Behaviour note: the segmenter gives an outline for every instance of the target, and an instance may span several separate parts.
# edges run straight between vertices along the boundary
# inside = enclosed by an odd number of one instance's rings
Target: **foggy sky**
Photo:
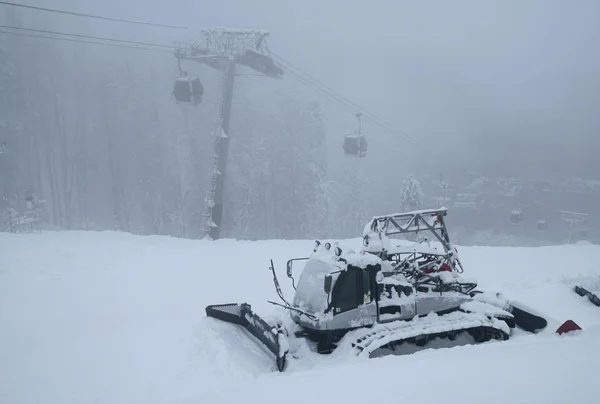
[[[557,160],[578,170],[593,170],[588,177],[599,177],[600,172],[592,156],[600,149],[600,56],[598,50],[600,35],[600,2],[584,0],[572,1],[443,1],[413,2],[406,1],[278,0],[230,0],[208,1],[174,0],[109,0],[101,2],[74,0],[36,0],[36,5],[142,20],[190,26],[189,31],[152,28],[38,13],[39,23],[69,31],[170,44],[174,40],[194,41],[202,28],[215,27],[266,29],[272,33],[267,43],[273,51],[360,105],[422,142],[435,139],[438,143],[427,146],[439,152],[450,150],[466,164],[488,164],[501,169],[510,156],[521,161],[520,169],[538,173],[558,167]],[[374,155],[396,151],[415,153],[414,146],[374,125],[364,125]],[[324,99],[323,105],[330,119],[340,124],[329,128],[332,145],[341,139],[339,132],[354,127],[354,117]],[[288,77],[282,83],[268,82],[272,88],[287,89],[300,86]],[[364,164],[368,169],[385,168],[388,163],[374,159]],[[314,99],[321,97],[309,92]],[[159,54],[156,58],[170,58]]]

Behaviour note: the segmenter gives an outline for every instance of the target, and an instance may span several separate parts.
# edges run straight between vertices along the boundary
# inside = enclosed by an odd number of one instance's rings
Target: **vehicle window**
[[[347,271],[342,273],[336,283],[335,290],[335,301],[336,313],[344,312],[358,307],[358,305],[362,303],[362,296],[359,296],[360,291],[359,290],[358,275],[362,273],[362,271]]]
[[[363,302],[361,303],[368,303],[372,301],[371,291],[370,284],[370,272],[366,269],[361,271],[362,273],[362,288]]]

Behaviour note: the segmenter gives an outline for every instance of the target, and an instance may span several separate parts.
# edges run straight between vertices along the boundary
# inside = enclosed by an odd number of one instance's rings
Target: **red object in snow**
[[[444,263],[440,266],[439,271],[445,271],[452,272],[452,267],[446,263]]]
[[[452,272],[452,267],[446,263],[442,263],[439,268],[438,271],[443,271]],[[433,272],[435,271],[431,268],[428,268],[423,271],[423,272],[428,274]]]
[[[581,327],[571,320],[566,320],[556,331],[556,333],[560,335],[574,331],[579,330],[581,330]]]

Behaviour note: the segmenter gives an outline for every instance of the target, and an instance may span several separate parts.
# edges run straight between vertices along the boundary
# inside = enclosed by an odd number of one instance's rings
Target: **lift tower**
[[[265,39],[270,33],[260,30],[234,30],[218,28],[203,30],[200,39],[193,44],[179,44],[175,51],[175,56],[179,61],[186,60],[202,63],[220,71],[222,75],[218,118],[214,132],[214,148],[211,169],[209,173],[209,187],[206,192],[205,201],[205,208],[202,231],[206,234],[205,238],[215,240],[219,238],[222,225],[224,194],[223,194],[229,144],[231,108],[236,68],[237,64],[247,66],[265,76],[273,78],[280,78],[283,74],[283,69],[273,61]]]

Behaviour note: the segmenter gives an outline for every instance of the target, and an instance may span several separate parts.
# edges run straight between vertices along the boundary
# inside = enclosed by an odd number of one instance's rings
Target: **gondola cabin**
[[[198,76],[193,76],[183,75],[178,78],[175,81],[173,89],[173,94],[177,103],[182,103],[194,105],[198,105],[202,102],[203,92],[203,86]]]
[[[510,218],[509,218],[511,223],[514,225],[518,225],[522,224],[523,220],[522,211],[518,210],[513,210],[511,213]]]
[[[367,152],[367,143],[365,137],[362,135],[356,136],[358,135],[346,135],[344,139],[343,149],[344,149],[346,155],[353,156],[364,157]]]

